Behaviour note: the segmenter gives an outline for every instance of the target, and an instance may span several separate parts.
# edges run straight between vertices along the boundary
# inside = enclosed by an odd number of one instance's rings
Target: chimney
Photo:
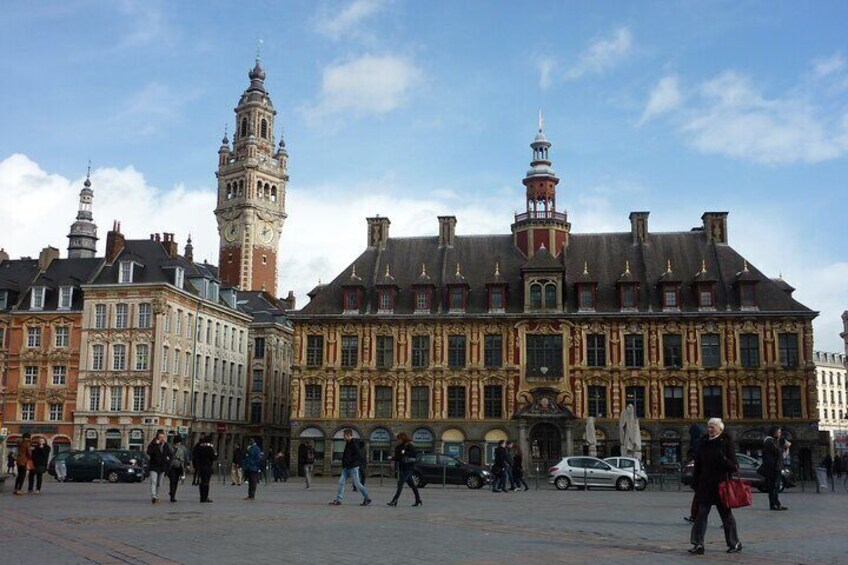
[[[649,212],[646,211],[642,212],[631,212],[629,216],[631,224],[632,242],[633,244],[646,243],[648,235],[648,220]]]
[[[284,299],[282,299],[284,306],[287,311],[295,310],[296,306],[296,298],[293,290],[289,290],[287,297]]]
[[[47,269],[53,261],[59,258],[59,249],[49,246],[44,248],[43,248],[39,255],[38,264],[39,269],[43,271]]]
[[[728,212],[705,212],[702,216],[704,231],[708,242],[722,244],[728,244],[727,231],[727,220]]]
[[[438,216],[439,226],[439,247],[453,247],[454,243],[456,220],[456,216]]]
[[[167,254],[171,258],[176,258],[178,255],[178,246],[174,239],[174,233],[162,233],[162,244]]]
[[[385,248],[389,235],[390,219],[377,215],[377,217],[367,218],[368,232],[368,247],[376,247]]]
[[[121,224],[117,221],[113,221],[113,228],[107,233],[105,255],[106,263],[113,263],[125,246],[125,236],[120,232]]]
[[[6,252],[4,248],[0,248],[0,264],[1,264],[5,261],[9,261],[9,256],[7,252]]]

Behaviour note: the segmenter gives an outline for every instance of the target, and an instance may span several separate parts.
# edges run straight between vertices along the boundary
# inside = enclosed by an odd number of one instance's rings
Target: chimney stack
[[[368,232],[368,247],[378,247],[384,249],[389,236],[390,219],[377,215],[377,217],[367,218]]]
[[[44,248],[43,248],[39,255],[38,264],[39,269],[43,271],[47,269],[54,260],[59,258],[59,249],[49,246]]]
[[[438,216],[439,226],[439,247],[453,247],[454,245],[456,218],[455,216]]]
[[[107,263],[113,263],[125,246],[125,236],[120,232],[121,224],[117,221],[113,221],[113,228],[107,233],[105,255]]]
[[[722,244],[728,244],[727,231],[727,220],[728,212],[705,212],[702,216],[704,231],[708,242]]]
[[[178,246],[174,238],[174,233],[162,233],[162,243],[165,250],[167,254],[170,258],[176,258],[178,255]]]
[[[631,224],[632,242],[633,244],[646,243],[648,236],[648,220],[649,212],[645,211],[641,212],[631,212],[629,216]]]
[[[0,248],[0,264],[1,264],[5,261],[9,261],[9,256],[7,252],[6,252],[4,248]]]
[[[289,290],[288,294],[286,298],[281,300],[283,303],[286,310],[289,311],[295,310],[296,302],[296,298],[293,290]]]

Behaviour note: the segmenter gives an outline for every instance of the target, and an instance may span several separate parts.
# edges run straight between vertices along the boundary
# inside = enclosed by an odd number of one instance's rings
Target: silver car
[[[570,456],[563,459],[549,469],[549,483],[554,484],[558,490],[566,490],[572,486],[581,487],[600,487],[615,488],[619,490],[631,490],[634,484],[632,469],[628,471],[613,466],[598,458],[585,456]],[[641,479],[637,472],[637,482]]]
[[[648,477],[643,465],[642,461],[632,457],[618,456],[603,459],[606,463],[628,472],[632,476],[634,476],[634,466],[635,472],[636,490],[643,490],[647,487]]]

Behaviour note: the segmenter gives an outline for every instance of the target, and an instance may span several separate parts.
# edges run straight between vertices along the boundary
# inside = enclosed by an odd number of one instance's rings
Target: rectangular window
[[[206,326],[206,330],[205,336],[207,345],[211,345],[212,343],[213,336],[212,325],[212,320],[207,319]]]
[[[129,283],[133,282],[133,263],[130,261],[120,261],[119,279],[118,283]]]
[[[503,386],[499,385],[486,385],[484,388],[484,418],[493,418],[500,419],[503,415]]]
[[[159,405],[160,409],[164,410],[166,405],[166,399],[167,389],[165,388],[161,388],[160,390]],[[214,403],[215,395],[213,395],[213,405],[214,407]]]
[[[261,423],[262,419],[262,402],[251,402],[251,413],[250,420],[252,424],[257,424]]]
[[[645,386],[627,386],[625,389],[625,399],[626,404],[632,404],[637,418],[645,418]]]
[[[490,291],[490,308],[493,310],[504,310],[504,289],[500,287],[493,287]]]
[[[46,288],[41,286],[32,287],[31,301],[30,306],[32,310],[39,310],[43,309],[44,305],[46,292]]]
[[[801,392],[800,386],[794,385],[786,385],[781,387],[781,393],[783,417],[788,418],[802,418]]]
[[[145,410],[146,406],[146,387],[142,386],[133,386],[133,411],[139,412]]]
[[[708,288],[700,288],[698,292],[699,302],[699,307],[704,308],[710,308],[714,306],[713,301],[713,295],[712,291]]]
[[[538,335],[528,334],[526,338],[527,360],[526,370],[527,376],[533,378],[554,379],[562,377],[563,371],[563,344],[562,335]]]
[[[588,402],[589,416],[599,418],[605,418],[607,413],[607,388],[604,386],[597,386],[593,385],[588,387],[587,393],[588,395]]]
[[[119,329],[124,329],[128,327],[128,305],[124,303],[120,303],[115,305],[115,312],[116,316],[115,323],[115,327]]]
[[[306,418],[320,418],[322,414],[322,402],[321,385],[305,385],[305,394],[304,413]]]
[[[123,386],[110,386],[110,411],[117,412],[122,411],[123,407],[123,393]]]
[[[376,364],[377,368],[387,369],[393,367],[394,341],[392,336],[377,336],[376,341]]]
[[[21,421],[35,421],[35,403],[26,402],[21,404]]]
[[[138,305],[138,327],[143,329],[151,327],[151,304],[147,303],[142,303]]]
[[[664,301],[663,306],[666,308],[675,308],[679,307],[676,288],[665,288],[663,292],[663,297]]]
[[[411,362],[413,368],[425,368],[429,366],[430,348],[430,337],[425,335],[423,336],[420,335],[412,337],[412,357]]]
[[[99,371],[104,369],[104,346],[97,344],[92,346],[92,358],[91,369],[95,371]]]
[[[181,354],[179,350],[175,350],[173,356],[172,371],[175,375],[179,375],[180,373]]]
[[[428,419],[430,414],[430,390],[428,386],[413,386],[411,392],[411,417],[415,419]]]
[[[639,334],[627,334],[625,337],[625,367],[640,367],[644,366],[644,344],[643,335]]]
[[[61,286],[60,288],[58,309],[63,310],[68,310],[72,307],[73,287],[69,286]]]
[[[0,310],[4,310],[8,308],[8,291],[4,290],[0,290]]]
[[[148,370],[149,364],[149,345],[145,344],[136,344],[136,359],[135,370],[140,371],[144,371]],[[167,350],[165,347],[165,353]]]
[[[175,334],[178,336],[182,335],[182,333],[183,311],[178,309],[176,313],[175,324]]]
[[[306,362],[307,366],[314,367],[321,366],[323,362],[323,336],[319,335],[311,335],[307,337],[307,341]]]
[[[448,386],[447,418],[465,418],[466,414],[466,388],[462,386]]]
[[[36,348],[41,347],[41,341],[42,331],[41,327],[27,327],[27,348]]]
[[[703,386],[703,404],[704,412],[703,417],[708,418],[716,417],[720,419],[723,415],[722,394],[722,388],[719,386]]]
[[[747,368],[758,368],[760,364],[759,349],[759,334],[740,334],[740,362],[742,367]]]
[[[66,326],[59,326],[54,328],[55,338],[55,347],[68,347],[69,345],[70,328]]]
[[[254,369],[253,372],[252,387],[251,391],[262,391],[264,387],[264,374],[263,370],[259,369]]]
[[[106,326],[106,304],[95,304],[95,310],[94,323],[95,329],[104,329]]]
[[[702,366],[705,368],[719,368],[721,365],[721,357],[720,338],[719,334],[702,334],[701,339],[701,348]]]
[[[664,389],[664,410],[666,418],[684,418],[684,390],[682,386],[666,386]]]
[[[740,285],[740,296],[741,306],[745,308],[752,308],[756,306],[754,285],[749,283],[744,283]]]
[[[663,334],[663,352],[664,366],[668,368],[678,368],[682,366],[682,334]]]
[[[67,366],[53,366],[52,373],[52,384],[55,386],[61,386],[66,385],[67,379]]]
[[[393,388],[389,386],[375,386],[375,418],[392,418],[393,414]]]
[[[356,407],[357,403],[357,386],[344,385],[339,387],[339,416],[342,418],[355,418],[357,413]]]
[[[49,406],[49,421],[59,421],[63,420],[64,412],[64,405],[61,403],[50,403]]]
[[[423,290],[417,290],[416,293],[416,310],[424,310],[428,309],[428,296],[427,291]]]
[[[390,290],[384,289],[379,292],[379,310],[388,311],[392,310],[392,294]]]
[[[485,336],[484,347],[484,363],[486,368],[500,368],[503,363],[503,336],[498,334],[490,334]]]
[[[584,284],[579,286],[578,305],[579,309],[584,310],[590,310],[594,309],[594,293],[592,287]]]
[[[758,386],[742,386],[742,414],[743,418],[747,418],[758,419],[762,418],[762,389]]]
[[[126,346],[122,344],[113,345],[113,371],[121,371],[126,369]]]
[[[794,333],[781,333],[779,336],[779,351],[781,367],[785,369],[794,369],[798,367],[798,336]]]
[[[635,285],[631,284],[624,284],[621,288],[621,308],[636,308],[636,289]]]
[[[101,386],[92,386],[89,390],[89,411],[96,411],[100,410],[101,402]]]
[[[24,383],[26,385],[36,385],[38,378],[38,366],[26,366],[24,369],[24,376],[25,374]]]
[[[359,309],[359,303],[358,294],[356,290],[347,290],[345,293],[345,311],[354,311]]]
[[[450,368],[460,368],[465,367],[466,361],[466,336],[462,335],[450,335],[448,338],[448,364]]]
[[[604,334],[589,334],[586,336],[587,358],[587,366],[594,367],[602,367],[606,365],[606,356],[605,351],[606,339]]]
[[[358,357],[358,336],[342,336],[341,341],[341,367],[354,367],[357,365]]]
[[[450,291],[450,310],[460,310],[464,308],[463,299],[463,288],[452,288]]]
[[[262,337],[258,337],[254,339],[254,359],[263,359],[265,355],[265,339]]]

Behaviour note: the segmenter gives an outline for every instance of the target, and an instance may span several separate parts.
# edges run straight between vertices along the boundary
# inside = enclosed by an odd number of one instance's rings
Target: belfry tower
[[[91,258],[96,256],[97,226],[93,221],[92,206],[94,193],[91,188],[90,167],[79,197],[79,208],[76,220],[71,226],[69,234],[68,258]]]
[[[217,206],[215,210],[219,235],[219,275],[224,285],[237,287],[243,290],[264,290],[276,296],[277,288],[277,257],[282,227],[285,219],[285,194],[288,180],[287,167],[288,156],[282,136],[276,150],[273,131],[276,113],[264,83],[266,74],[257,55],[254,68],[248,73],[250,84],[241,97],[235,110],[236,117],[232,148],[226,134],[219,149]]]

